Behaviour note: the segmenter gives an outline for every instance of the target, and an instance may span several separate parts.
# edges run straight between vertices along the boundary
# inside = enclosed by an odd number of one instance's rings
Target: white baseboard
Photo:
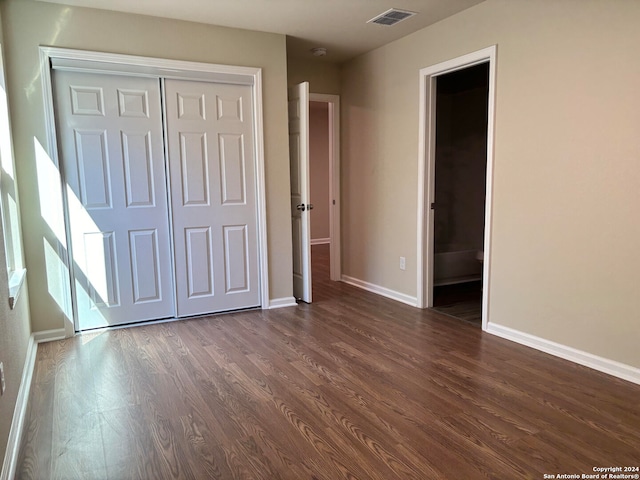
[[[417,298],[377,285],[358,279],[345,275],[341,275],[341,281],[348,284],[368,291],[380,295],[406,304],[415,307],[417,306]]]
[[[37,350],[37,342],[33,333],[29,339],[27,349],[26,357],[11,425],[1,472],[0,476],[0,480],[13,480],[16,473],[19,451],[24,429],[24,423],[26,416],[29,396],[35,363]]]
[[[493,323],[489,323],[487,327],[487,332],[515,342],[573,362],[636,384],[640,384],[640,369],[632,366],[608,359],[545,339],[504,326]]]
[[[6,448],[5,455],[0,476],[0,480],[13,480],[15,476],[20,446],[24,430],[24,423],[26,416],[29,397],[35,364],[38,344],[45,342],[63,339],[66,337],[64,328],[37,332],[32,333],[28,342],[26,357],[15,407]]]
[[[286,297],[274,299],[271,299],[269,305],[268,309],[273,309],[294,306],[298,305],[295,299],[292,295],[292,297]]]
[[[35,332],[32,335],[36,343],[42,343],[51,341],[60,340],[66,338],[65,328],[60,328],[62,329],[57,329]]]
[[[331,238],[320,238],[316,239],[311,239],[310,242],[311,245],[328,244],[332,243],[331,242]]]

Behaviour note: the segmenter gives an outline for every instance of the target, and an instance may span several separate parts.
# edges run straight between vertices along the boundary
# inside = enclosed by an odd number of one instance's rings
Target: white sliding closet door
[[[252,90],[249,86],[166,79],[165,84],[166,125],[170,170],[172,214],[175,256],[176,296],[178,316],[188,316],[256,306],[260,306],[256,198],[256,179],[254,151],[254,125]]]
[[[172,275],[160,94],[159,79],[62,71],[55,70],[53,77],[57,127],[61,162],[68,198],[68,216],[71,240],[73,271],[75,279],[75,304],[79,330],[175,316]]]

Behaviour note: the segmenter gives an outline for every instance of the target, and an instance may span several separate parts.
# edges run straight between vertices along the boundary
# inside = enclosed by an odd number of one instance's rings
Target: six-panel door
[[[260,305],[259,289],[252,97],[252,87],[189,81],[165,80],[165,132],[163,128],[159,79],[114,75],[56,71],[54,77],[56,115],[62,170],[66,185],[75,289],[75,303],[79,330],[157,319],[211,313]],[[164,153],[165,140],[170,176],[167,182]]]
[[[170,255],[170,241],[167,207],[166,179],[164,165],[162,122],[159,84],[158,79],[57,71],[54,76],[56,115],[61,164],[66,186],[78,326],[80,330],[174,316],[174,301]]]
[[[252,90],[250,86],[174,80],[165,80],[167,140],[171,188],[172,218],[175,255],[175,271],[177,291],[177,313],[179,317],[243,308],[260,305],[256,208],[256,177],[253,144]]]

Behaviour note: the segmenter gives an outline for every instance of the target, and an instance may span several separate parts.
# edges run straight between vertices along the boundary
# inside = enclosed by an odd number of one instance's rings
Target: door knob
[[[301,211],[305,211],[306,207],[305,208],[305,204],[300,204],[296,206],[296,209]]]
[[[307,207],[308,210],[312,210],[314,208],[313,205],[314,204],[308,204]]]

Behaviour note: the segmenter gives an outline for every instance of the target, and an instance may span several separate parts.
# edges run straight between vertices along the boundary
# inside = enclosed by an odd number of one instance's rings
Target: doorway
[[[341,280],[340,223],[340,201],[339,114],[339,96],[327,94],[310,94],[308,81],[289,88],[289,134],[293,257],[293,290],[295,299],[311,304],[313,283],[312,241],[316,250],[328,250],[324,252],[318,252],[318,260],[322,258],[328,271],[328,280],[337,281]],[[312,153],[314,158],[313,165],[310,160]]]
[[[491,225],[495,64],[496,47],[494,46],[421,70],[420,135],[418,246],[418,306],[438,309],[443,312],[476,323],[486,330],[488,321],[490,278]]]
[[[331,177],[329,121],[329,103],[311,100],[309,104],[309,164],[310,198],[313,209],[310,215],[310,236],[313,298],[319,299],[318,292],[327,290],[320,287],[330,280],[331,250],[331,210],[333,198],[331,194]]]
[[[435,200],[434,219],[433,309],[480,326],[482,305],[482,270],[484,254],[484,231],[487,130],[488,77],[488,63],[483,63],[436,77],[436,90]]]

